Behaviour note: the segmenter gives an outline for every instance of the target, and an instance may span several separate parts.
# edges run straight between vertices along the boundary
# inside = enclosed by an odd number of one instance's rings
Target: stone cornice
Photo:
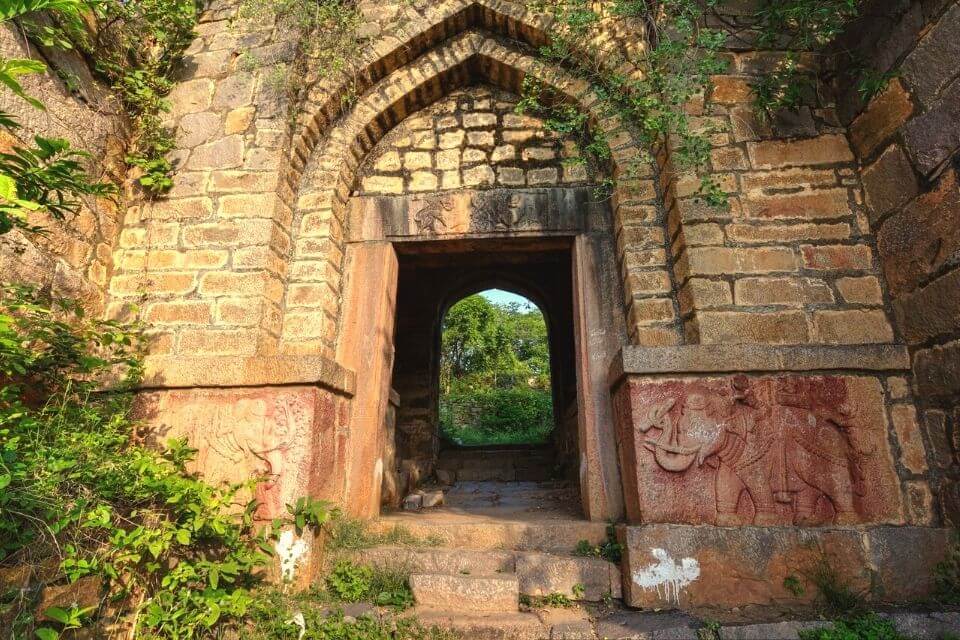
[[[321,386],[348,395],[353,395],[355,388],[355,373],[343,367],[331,359],[316,355],[301,356],[274,355],[270,356],[150,356],[145,359],[144,379],[141,388],[145,390],[180,388],[222,388],[303,385]]]
[[[866,345],[825,345],[819,344],[799,345],[711,344],[662,347],[625,346],[612,363],[608,380],[613,387],[626,375],[650,375],[728,373],[781,373],[831,371],[905,371],[910,369],[910,358],[906,346],[888,344]]]

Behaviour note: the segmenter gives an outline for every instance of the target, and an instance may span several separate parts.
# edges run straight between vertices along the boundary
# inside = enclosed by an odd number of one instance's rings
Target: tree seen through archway
[[[498,290],[489,290],[463,299],[452,306],[444,318],[442,330],[440,381],[440,425],[442,437],[451,444],[462,446],[479,446],[517,444],[542,444],[548,441],[554,425],[551,388],[549,344],[545,319],[541,311],[526,298]]]

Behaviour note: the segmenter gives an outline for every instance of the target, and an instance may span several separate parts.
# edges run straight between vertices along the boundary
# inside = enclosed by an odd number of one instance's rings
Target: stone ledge
[[[664,347],[648,347],[628,346],[623,348],[611,365],[609,380],[613,386],[626,375],[705,373],[791,372],[824,371],[906,371],[911,367],[907,347],[899,345],[769,345],[735,344],[731,345],[688,345]]]
[[[150,356],[145,359],[144,379],[140,389],[148,390],[182,388],[220,388],[298,385],[316,385],[352,396],[355,391],[355,374],[329,358],[314,355],[302,356]]]

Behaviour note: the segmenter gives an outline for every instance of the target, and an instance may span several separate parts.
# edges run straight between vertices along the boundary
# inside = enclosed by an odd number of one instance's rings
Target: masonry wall
[[[713,147],[707,173],[730,195],[726,212],[708,206],[696,197],[701,175],[665,173],[665,203],[684,338],[687,343],[854,344],[887,343],[895,340],[882,290],[872,234],[866,216],[856,159],[829,92],[813,96],[814,105],[764,118],[757,114],[751,84],[784,60],[783,52],[758,50],[746,25],[759,3],[722,4],[726,23],[743,28],[733,29],[727,45],[728,72],[714,78],[711,91],[688,107],[696,128],[708,134]],[[800,62],[808,67],[821,63],[808,56]]]
[[[91,154],[83,163],[91,176],[122,185],[125,175],[124,155],[127,127],[116,100],[108,89],[94,79],[85,63],[73,53],[38,50],[13,27],[7,25],[0,29],[0,58],[38,58],[48,65],[49,72],[21,77],[26,93],[44,102],[45,110],[36,109],[9,91],[0,91],[0,110],[14,116],[22,128],[12,131],[0,130],[0,152],[10,152],[13,146],[31,147],[34,135],[67,139],[73,147]],[[7,282],[30,282],[61,296],[80,299],[96,314],[106,306],[108,282],[114,270],[112,253],[122,226],[125,196],[122,192],[115,199],[85,198],[78,214],[60,222],[45,215],[31,214],[27,223],[45,228],[43,234],[24,234],[16,229],[0,237],[0,267]],[[70,88],[56,73],[71,79]]]
[[[913,365],[913,390],[920,415],[905,411],[905,419],[919,426],[930,457],[917,471],[927,472],[945,522],[960,524],[960,491],[957,456],[960,445],[960,267],[960,68],[960,2],[943,1],[874,3],[839,45],[867,62],[874,76],[890,78],[881,92],[866,105],[849,78],[853,72],[841,66],[838,92],[841,118],[849,123],[852,148],[862,170],[867,218],[877,238],[878,253],[899,331],[911,350]]]

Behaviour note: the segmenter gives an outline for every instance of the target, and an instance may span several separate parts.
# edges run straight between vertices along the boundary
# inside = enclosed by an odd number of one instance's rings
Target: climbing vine
[[[795,110],[810,100],[808,96],[815,95],[818,71],[809,65],[800,64],[801,53],[818,51],[830,44],[859,13],[860,0],[765,0],[756,13],[749,28],[755,32],[758,46],[786,52],[783,59],[774,70],[758,79],[754,84],[754,106],[759,114],[767,118],[784,109]],[[867,101],[878,89],[874,79],[862,72],[858,89]]]
[[[674,160],[678,170],[699,169],[707,164],[710,148],[704,132],[695,130],[684,107],[705,92],[711,76],[724,70],[726,65],[719,53],[726,39],[721,31],[703,26],[705,11],[717,4],[717,0],[664,0],[656,3],[643,0],[615,0],[602,10],[586,0],[555,0],[537,3],[534,8],[552,15],[557,25],[549,43],[538,50],[541,59],[562,66],[588,82],[599,100],[604,117],[619,117],[637,130],[642,142],[649,148],[667,141],[674,149]],[[561,133],[573,133],[581,146],[581,162],[597,165],[604,163],[610,155],[609,147],[600,134],[588,132],[588,119],[535,83],[525,83],[519,109],[545,116],[548,128]],[[593,43],[593,36],[603,20],[624,20],[629,27],[644,32],[651,43],[651,48],[635,53],[614,53]],[[711,176],[703,176],[699,195],[714,206],[724,206],[727,197]],[[635,170],[650,158],[637,158],[632,161]],[[638,71],[632,74],[622,71],[627,63]]]

